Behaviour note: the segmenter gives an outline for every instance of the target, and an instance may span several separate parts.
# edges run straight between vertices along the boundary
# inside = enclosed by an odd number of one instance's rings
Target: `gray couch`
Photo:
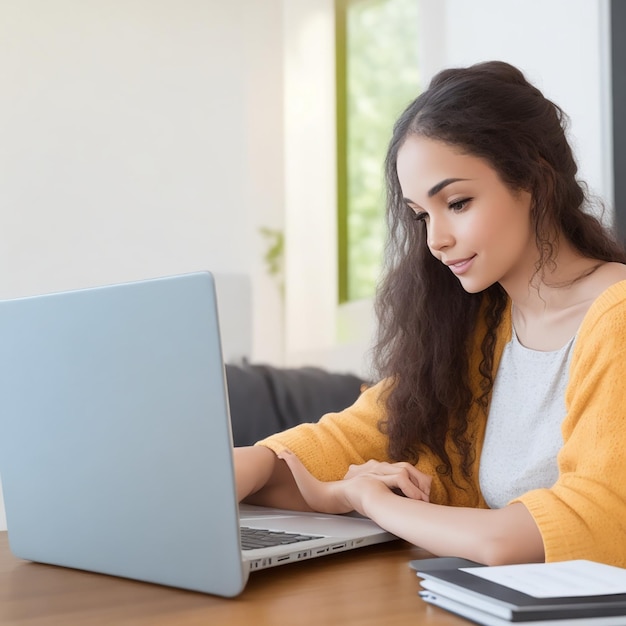
[[[267,365],[227,365],[226,371],[234,444],[238,446],[250,445],[262,438],[303,422],[315,422],[325,413],[339,411],[349,406],[357,399],[364,381],[354,375],[333,373],[314,367],[290,368],[278,368]]]

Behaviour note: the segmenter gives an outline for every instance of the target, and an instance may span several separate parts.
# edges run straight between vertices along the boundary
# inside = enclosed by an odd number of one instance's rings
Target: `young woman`
[[[386,162],[389,234],[386,274],[378,292],[379,336],[376,355],[381,382],[364,392],[353,407],[235,451],[239,496],[254,504],[339,513],[357,510],[393,533],[438,555],[454,555],[489,564],[586,558],[626,567],[626,254],[595,217],[586,212],[589,207],[565,133],[565,115],[513,67],[500,61],[441,71],[396,122]]]

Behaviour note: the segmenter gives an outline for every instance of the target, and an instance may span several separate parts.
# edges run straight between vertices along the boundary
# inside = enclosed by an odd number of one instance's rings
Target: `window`
[[[406,106],[419,93],[420,81],[418,58],[418,0],[336,0],[338,195],[338,224],[339,302],[351,301],[373,296],[379,278],[386,232],[383,164],[394,121]]]

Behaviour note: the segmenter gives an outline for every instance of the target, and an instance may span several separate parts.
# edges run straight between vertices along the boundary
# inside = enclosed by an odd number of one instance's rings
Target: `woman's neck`
[[[555,350],[566,344],[577,331],[581,321],[592,302],[605,287],[592,277],[604,263],[597,260],[584,257],[567,242],[560,241],[554,262],[548,262],[537,273],[535,261],[529,262],[517,275],[501,283],[512,301],[513,322],[518,338],[524,346],[539,350]]]
[[[525,311],[530,315],[539,314],[568,308],[579,299],[581,290],[577,288],[583,282],[601,266],[604,262],[582,256],[568,245],[566,249],[560,249],[555,261],[548,263],[537,272],[534,262],[528,272],[515,283],[502,285],[517,308]]]

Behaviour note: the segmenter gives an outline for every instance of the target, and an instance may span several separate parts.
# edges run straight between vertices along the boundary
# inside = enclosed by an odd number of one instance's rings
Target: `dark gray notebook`
[[[626,594],[616,594],[585,596],[537,598],[458,569],[434,571],[418,571],[417,575],[424,579],[421,584],[427,591],[439,596],[474,607],[510,621],[518,622],[553,619],[584,618],[607,616],[625,616],[626,625]]]

